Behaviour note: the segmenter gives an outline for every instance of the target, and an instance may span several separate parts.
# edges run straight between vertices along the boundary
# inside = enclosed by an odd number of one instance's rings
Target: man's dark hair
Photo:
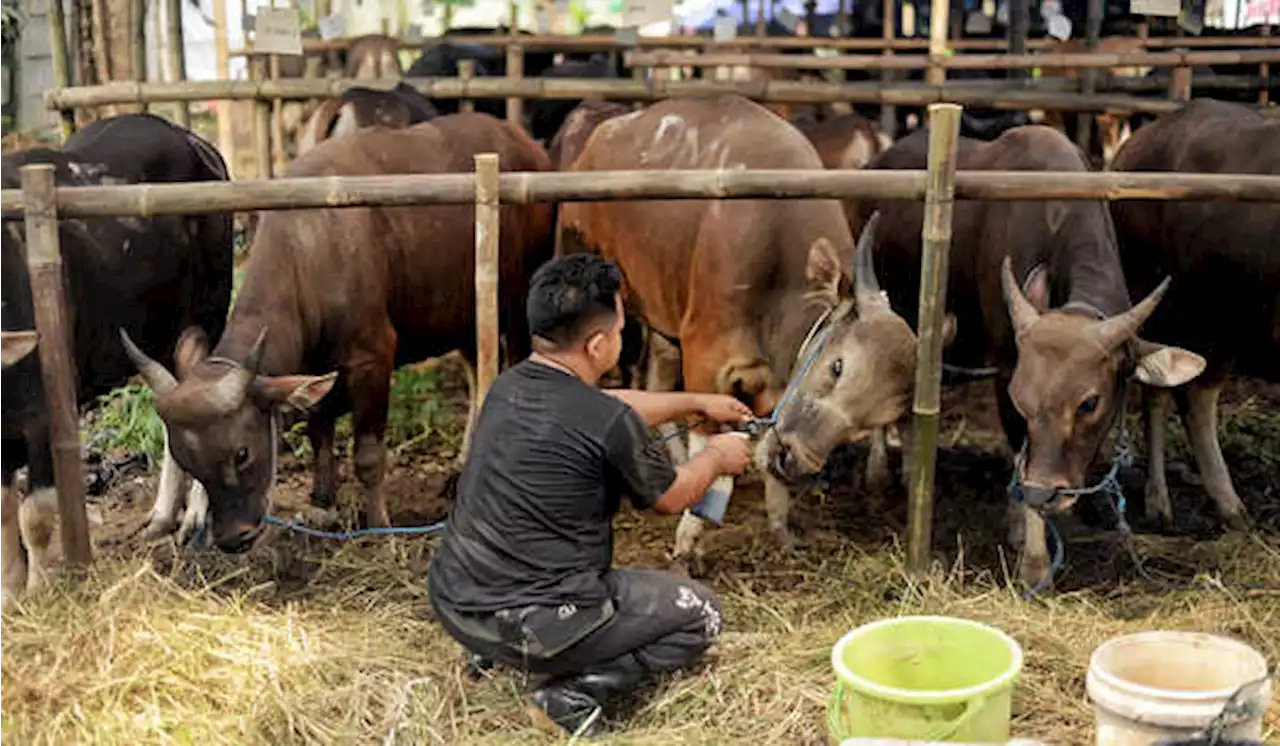
[[[611,261],[589,254],[574,254],[554,259],[544,264],[534,273],[529,290],[526,309],[530,332],[536,338],[542,338],[562,349],[581,341],[594,332],[602,320],[613,320],[616,313],[616,298],[623,280],[620,268]]]

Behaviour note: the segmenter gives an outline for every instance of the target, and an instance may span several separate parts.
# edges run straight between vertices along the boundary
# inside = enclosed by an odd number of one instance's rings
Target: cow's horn
[[[1171,281],[1171,277],[1166,277],[1152,292],[1136,305],[1122,314],[1109,318],[1097,323],[1094,328],[1094,336],[1105,349],[1113,349],[1135,335],[1155,309],[1166,292]]]
[[[1039,317],[1039,313],[1022,292],[1012,272],[1010,259],[1007,255],[1001,264],[1001,281],[1006,303],[1015,332],[1019,333],[1036,321]]]
[[[207,402],[214,411],[224,414],[234,411],[242,405],[255,379],[263,354],[267,328],[263,327],[242,363],[231,366],[229,370],[210,387],[206,395]]]
[[[859,315],[866,316],[890,310],[887,300],[882,294],[875,274],[873,259],[874,234],[880,214],[878,211],[871,216],[860,235],[856,245],[854,290]]]
[[[150,358],[135,345],[123,327],[119,332],[125,351],[148,385],[158,397],[171,392],[179,386],[175,377],[164,366]]]

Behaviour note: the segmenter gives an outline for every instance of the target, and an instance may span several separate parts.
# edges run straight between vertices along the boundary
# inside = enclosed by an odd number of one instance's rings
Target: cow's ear
[[[174,358],[176,371],[179,379],[184,379],[194,367],[207,358],[208,354],[208,346],[207,337],[203,329],[197,326],[190,326],[183,331],[176,345]]]
[[[331,391],[336,382],[337,372],[321,376],[290,375],[286,376],[258,376],[254,383],[254,391],[256,395],[278,406],[304,411],[312,408]]]
[[[826,237],[820,237],[811,244],[808,254],[806,273],[811,289],[834,293],[838,291],[842,273],[839,258],[834,246]]]
[[[36,349],[36,331],[0,331],[0,367],[8,367],[21,360],[31,354],[32,349]]]
[[[1176,347],[1159,345],[1138,339],[1138,358],[1133,377],[1147,385],[1162,387],[1174,387],[1182,385],[1196,378],[1206,367],[1206,360],[1198,354]]]
[[[1047,267],[1041,263],[1032,269],[1024,283],[1024,295],[1034,308],[1041,314],[1045,313],[1048,309],[1049,302],[1047,281],[1048,275]]]
[[[942,329],[942,344],[944,348],[949,348],[954,341],[957,333],[958,323],[955,314],[949,312],[945,314]]]

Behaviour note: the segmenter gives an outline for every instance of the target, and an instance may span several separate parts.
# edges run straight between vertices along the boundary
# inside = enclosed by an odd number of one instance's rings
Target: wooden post
[[[271,118],[270,122],[271,138],[271,154],[274,173],[282,173],[286,164],[283,113],[283,103],[281,99],[275,97],[270,103]],[[269,58],[269,71],[271,80],[280,80],[280,56],[272,53]]]
[[[1259,95],[1259,106],[1265,106],[1269,105],[1270,67],[1269,63],[1262,63],[1259,69],[1261,89]],[[1271,37],[1271,23],[1264,23],[1261,32],[1261,36],[1266,37]]]
[[[1030,20],[1029,0],[1008,0],[1009,25],[1007,30],[1008,38],[1008,53],[1020,55],[1026,54]],[[1030,71],[1024,69],[1010,77],[1024,79],[1030,75]]]
[[[930,85],[944,85],[946,77],[945,64],[947,52],[948,30],[949,30],[948,17],[950,7],[949,0],[931,0],[930,35],[929,53],[930,65],[926,71],[926,82]]]
[[[914,431],[910,478],[907,547],[907,564],[909,572],[920,573],[927,570],[931,553],[934,487],[937,439],[939,434],[942,342],[956,169],[956,153],[962,107],[952,104],[932,104],[929,108],[929,146],[924,219],[922,235],[923,247],[918,322],[919,338],[914,405]]]
[[[49,9],[47,20],[50,35],[52,66],[55,86],[64,88],[70,86],[68,48],[66,37],[64,9],[61,0],[49,0]],[[63,111],[59,115],[61,137],[64,142],[74,131],[74,111]]]
[[[515,82],[523,78],[524,58],[524,48],[517,44],[512,44],[507,47],[506,53],[507,77]],[[508,97],[506,101],[506,116],[507,120],[517,125],[521,125],[523,118],[523,99],[519,97]]]
[[[476,347],[476,405],[480,406],[498,373],[499,339],[499,301],[498,296],[500,223],[499,192],[499,156],[493,152],[474,155],[475,171],[475,259]]]
[[[131,0],[128,6],[129,10],[129,19],[133,34],[130,44],[130,63],[134,81],[143,82],[147,80],[146,49],[145,45],[146,27],[146,7],[143,0]],[[150,107],[146,102],[139,107],[142,112],[150,111]]]
[[[1172,68],[1168,95],[1171,101],[1184,102],[1190,101],[1192,93],[1192,68],[1187,65],[1180,65]]]
[[[264,100],[255,100],[253,105],[254,111],[254,141],[257,178],[262,179],[270,179],[272,175],[271,112],[271,103]],[[249,62],[253,80],[261,82],[265,73],[264,68],[267,60],[261,55],[254,55]]]
[[[231,101],[217,101],[215,112],[218,135],[218,149],[223,156],[233,177],[237,176],[238,165],[232,117],[232,109],[237,105]],[[231,0],[212,0],[214,24],[216,71],[218,79],[229,79],[229,53],[227,15],[227,4]]]
[[[73,317],[66,300],[55,203],[54,167],[48,164],[26,165],[21,170],[21,182],[24,201],[28,267],[36,326],[40,338],[39,351],[57,493],[62,551],[68,566],[84,566],[90,562],[91,553],[81,461],[81,446],[78,421],[76,361],[73,352]],[[81,309],[90,314],[92,309]]]
[[[1086,50],[1091,53],[1096,52],[1099,44],[1104,6],[1104,0],[1087,0],[1085,34]],[[1077,114],[1077,143],[1088,158],[1092,150],[1091,143],[1092,125],[1096,117],[1090,113],[1082,112]],[[1087,95],[1093,95],[1096,91],[1098,72],[1096,68],[1086,68],[1081,71],[1082,92]]]
[[[883,26],[882,35],[884,44],[883,55],[890,58],[894,53],[893,45],[897,23],[896,6],[895,0],[883,0],[882,10],[883,20]],[[896,139],[897,118],[896,107],[889,105],[881,105],[881,130],[891,139]],[[892,84],[895,74],[893,70],[885,69],[881,71],[881,79],[883,84],[888,85]]]
[[[465,59],[457,61],[458,79],[465,81],[470,81],[474,76],[474,61]],[[463,99],[459,101],[459,112],[475,112],[474,102],[469,99]]]
[[[182,0],[166,0],[165,8],[167,16],[166,20],[167,50],[170,79],[177,82],[186,80],[185,52],[183,37],[182,14],[183,4]],[[185,128],[190,128],[190,114],[186,102],[178,102],[175,112],[175,122]],[[225,61],[225,35],[218,50],[220,63]],[[214,0],[215,8],[221,7],[223,0]],[[220,74],[224,74],[220,65],[219,70]],[[230,153],[226,152],[226,157],[230,158]]]

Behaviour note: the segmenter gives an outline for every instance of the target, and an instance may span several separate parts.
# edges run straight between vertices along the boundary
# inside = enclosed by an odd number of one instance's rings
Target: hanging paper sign
[[[794,33],[798,26],[798,17],[788,9],[784,8],[779,11],[775,17],[779,24],[783,26],[788,31]]]
[[[982,0],[981,14],[991,19],[997,15],[996,0]]]
[[[1007,2],[1000,2],[997,7],[995,16],[996,22],[1007,27],[1009,23],[1009,10]]]
[[[716,43],[722,43],[730,41],[736,38],[737,26],[736,19],[730,16],[717,16],[715,20],[713,38]]]
[[[615,41],[618,46],[624,48],[633,48],[639,45],[639,32],[635,25],[616,29],[615,34]]]
[[[535,26],[539,34],[546,35],[550,33],[550,22],[548,14],[545,8],[539,7],[535,12]]]
[[[1177,18],[1181,10],[1181,0],[1130,0],[1130,13],[1140,15],[1171,17]]]
[[[296,8],[262,8],[258,14],[255,24],[254,51],[284,55],[303,55],[299,14]]]
[[[342,38],[345,34],[345,18],[339,13],[334,13],[319,20],[318,25],[318,30],[322,39],[327,40],[338,38]]]
[[[661,22],[670,21],[672,16],[672,5],[671,0],[625,0],[622,11],[622,25],[638,27]]]
[[[1055,16],[1062,15],[1061,4],[1059,0],[1043,0],[1040,11],[1041,17],[1047,20]]]
[[[1193,11],[1188,13],[1185,9],[1179,14],[1177,22],[1180,28],[1194,36],[1198,36],[1203,32],[1204,24],[1204,15]]]
[[[254,31],[256,23],[256,19],[254,14],[246,13],[242,18],[242,30],[246,33],[250,33]]]
[[[1056,15],[1048,18],[1047,29],[1047,33],[1054,38],[1060,41],[1065,41],[1071,37],[1072,23],[1070,19],[1063,15]]]
[[[990,33],[992,29],[992,25],[991,18],[978,11],[974,11],[967,14],[964,30],[966,34],[980,35]]]
[[[916,33],[916,16],[914,4],[909,3],[904,3],[902,7],[901,18],[901,28],[904,37],[913,37]]]

